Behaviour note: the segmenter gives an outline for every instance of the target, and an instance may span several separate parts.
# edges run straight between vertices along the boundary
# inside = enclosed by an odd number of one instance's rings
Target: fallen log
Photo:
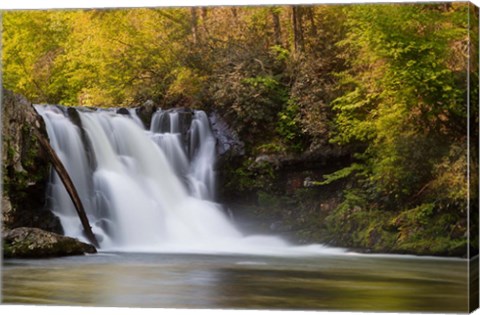
[[[74,185],[66,169],[58,156],[54,150],[51,146],[49,142],[40,132],[37,128],[33,128],[35,135],[39,141],[40,144],[54,168],[57,173],[62,181],[74,205],[84,230],[85,235],[92,245],[98,248],[99,244],[92,230],[87,216],[80,198]]]

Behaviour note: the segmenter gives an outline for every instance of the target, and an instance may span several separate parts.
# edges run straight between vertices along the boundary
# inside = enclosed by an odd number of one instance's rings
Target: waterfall
[[[214,169],[216,141],[211,131],[207,115],[202,111],[158,111],[153,114],[150,129],[146,129],[134,110],[129,110],[127,115],[110,110],[89,111],[77,109],[79,120],[70,119],[68,111],[59,106],[45,105],[35,105],[36,109],[44,119],[51,144],[68,171],[82,200],[89,220],[103,250],[167,252],[224,252],[265,253],[290,248],[286,242],[274,236],[244,236],[234,225],[218,204],[214,202],[215,180]],[[51,209],[60,219],[66,235],[85,240],[74,206],[57,174],[52,171],[47,197]],[[308,251],[314,247],[303,247]]]

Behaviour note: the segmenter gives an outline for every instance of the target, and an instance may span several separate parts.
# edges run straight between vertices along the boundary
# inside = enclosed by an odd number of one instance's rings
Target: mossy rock
[[[76,255],[82,255],[88,253],[96,253],[95,246],[81,242],[76,239],[49,232],[36,228],[29,228],[23,227],[4,232],[3,237],[3,254],[4,258],[41,258],[65,256]]]
[[[3,89],[2,136],[2,145],[4,149],[2,156],[2,172],[3,188],[2,209],[8,210],[2,216],[2,223],[4,228],[11,229],[24,226],[31,226],[46,229],[49,224],[53,230],[59,231],[58,224],[50,224],[47,212],[40,214],[45,205],[45,197],[50,171],[50,165],[43,151],[36,135],[36,131],[48,138],[44,123],[33,107],[31,103],[23,97]],[[39,215],[40,221],[35,217]]]

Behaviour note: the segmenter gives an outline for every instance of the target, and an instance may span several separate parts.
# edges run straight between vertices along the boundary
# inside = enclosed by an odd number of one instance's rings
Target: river
[[[249,255],[193,254],[160,254],[104,252],[93,255],[47,259],[21,260],[5,260],[3,264],[3,303],[14,304],[144,307],[214,309],[257,309],[367,311],[456,312],[467,312],[467,259],[421,257],[398,255],[372,255],[351,253],[288,257]]]

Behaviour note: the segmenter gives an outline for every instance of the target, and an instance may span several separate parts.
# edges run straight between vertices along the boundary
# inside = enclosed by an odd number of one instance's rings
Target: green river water
[[[8,304],[111,306],[214,309],[254,309],[374,311],[453,312],[467,312],[467,260],[463,259],[421,257],[394,255],[361,255],[357,254],[325,255],[313,257],[275,257],[231,255],[101,253],[94,255],[47,259],[25,260],[4,260],[2,272],[2,302]]]

